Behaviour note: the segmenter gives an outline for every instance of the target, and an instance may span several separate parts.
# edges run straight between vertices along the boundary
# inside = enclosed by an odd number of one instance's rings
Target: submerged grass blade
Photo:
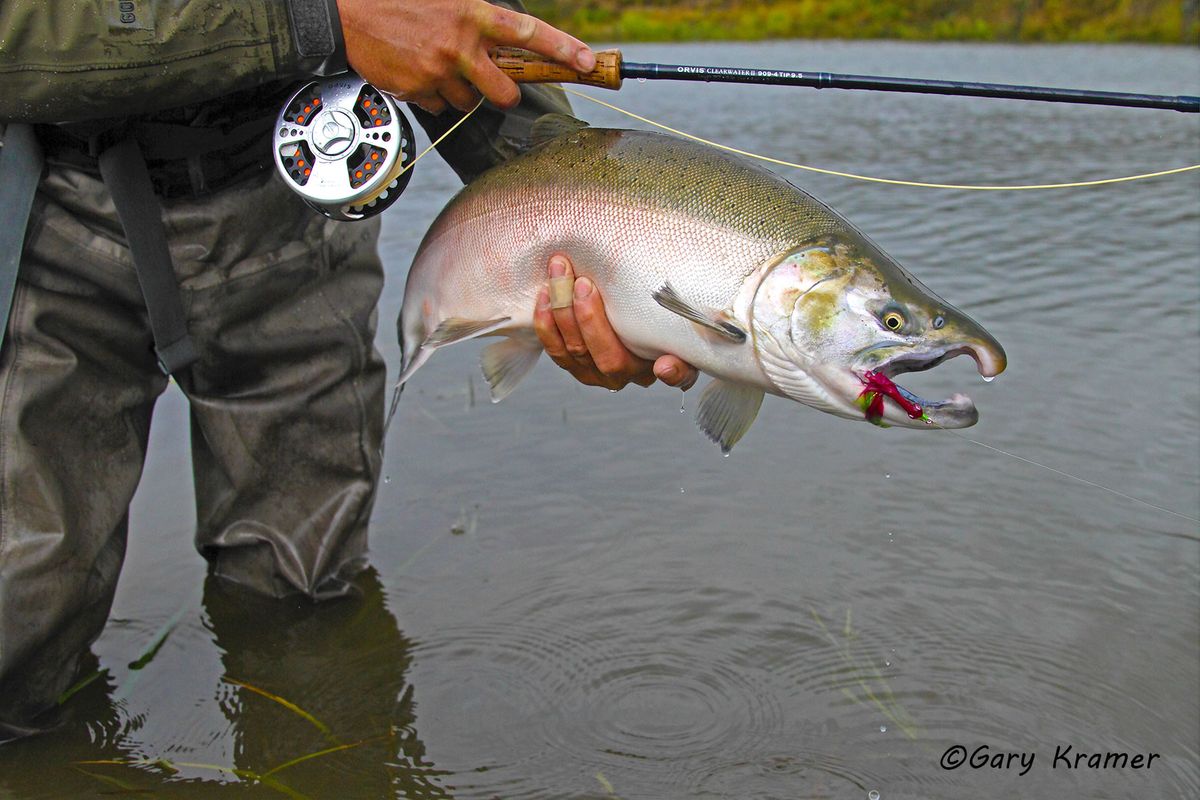
[[[281,793],[295,800],[312,800],[309,796],[302,793],[284,784],[279,781],[264,774],[259,780],[262,785]]]
[[[115,788],[116,792],[109,791],[104,794],[153,794],[153,790],[133,785],[116,777],[103,774],[83,769],[78,766],[72,767],[78,772],[94,779],[102,783]]]
[[[72,766],[77,768],[81,766],[121,766],[138,768],[156,766],[164,769],[171,774],[179,773],[181,767],[226,773],[251,781],[260,781],[260,776],[255,772],[250,770],[207,763],[170,761],[164,758],[144,759],[107,759],[81,760],[72,762]]]
[[[278,765],[262,774],[263,779],[296,765],[314,759],[335,753],[356,748],[372,742],[390,738],[390,733],[382,736],[371,738],[348,744],[342,744],[304,755],[298,757]]]
[[[594,775],[611,799],[616,800],[620,800],[611,782],[606,778],[602,772],[598,771]]]
[[[897,702],[886,678],[874,665],[864,665],[855,660],[850,644],[856,638],[851,625],[852,620],[851,611],[847,609],[843,632],[843,641],[839,641],[831,632],[816,611],[810,608],[810,614],[842,660],[854,683],[861,691],[861,696],[842,686],[841,692],[857,704],[868,703],[873,705],[908,739],[915,740],[919,733],[919,725]],[[878,696],[872,686],[873,681],[883,697]]]
[[[161,625],[152,638],[150,647],[140,656],[127,666],[132,671],[121,686],[113,693],[112,698],[115,702],[119,702],[131,696],[134,689],[141,678],[141,670],[149,664],[159,652],[170,635],[178,625],[187,610],[196,606],[200,600],[200,592],[196,591],[178,607],[176,611]]]
[[[58,697],[56,702],[60,706],[64,704],[74,695],[79,692],[98,679],[109,675],[109,670],[106,668],[102,668],[93,672],[80,680],[67,689]]]
[[[144,652],[141,656],[127,665],[130,670],[139,670],[149,664],[165,644],[179,620],[175,618],[170,626],[166,628],[148,650]]]
[[[336,745],[341,744],[330,728],[314,716],[297,705],[279,696],[247,683],[227,676],[222,676],[223,681],[240,687],[264,697],[275,702],[304,719],[313,725],[328,739]]]

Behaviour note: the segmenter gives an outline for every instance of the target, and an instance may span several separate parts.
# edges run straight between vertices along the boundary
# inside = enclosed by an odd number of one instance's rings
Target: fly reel
[[[293,95],[279,114],[273,138],[274,161],[286,184],[316,210],[336,220],[360,220],[376,215],[396,201],[411,177],[411,170],[406,170],[416,156],[413,130],[394,99],[352,72],[311,82]]]

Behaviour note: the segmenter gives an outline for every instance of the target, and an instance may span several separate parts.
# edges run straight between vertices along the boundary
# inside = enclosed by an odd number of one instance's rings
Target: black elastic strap
[[[125,233],[146,307],[160,368],[167,374],[173,374],[197,361],[198,355],[188,332],[179,287],[168,248],[162,218],[162,209],[154,193],[145,161],[136,140],[128,137],[99,154],[99,171],[110,193]]]
[[[150,161],[181,160],[218,153],[226,154],[244,149],[271,128],[260,119],[254,119],[229,128],[205,128],[176,124],[149,122],[136,122],[128,125],[128,131],[140,144],[144,158]]]
[[[30,124],[9,124],[6,129],[0,154],[0,347],[4,340],[12,301],[15,290],[26,228],[43,164],[43,153]]]
[[[295,48],[301,59],[301,68],[316,76],[329,76],[344,73],[349,69],[347,61],[345,43],[336,0],[288,0],[287,4]]]

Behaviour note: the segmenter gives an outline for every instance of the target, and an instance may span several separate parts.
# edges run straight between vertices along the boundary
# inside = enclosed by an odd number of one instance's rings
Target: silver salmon
[[[978,324],[933,293],[835,211],[772,172],[711,147],[660,133],[587,127],[569,117],[551,114],[536,123],[534,149],[485,173],[458,193],[434,221],[418,250],[409,274],[400,319],[403,385],[439,347],[480,336],[506,337],[482,350],[482,365],[494,402],[507,397],[543,352],[532,326],[533,308],[552,253],[567,253],[578,276],[589,276],[599,288],[613,329],[632,352],[648,360],[671,352],[713,377],[698,403],[697,424],[726,452],[748,431],[767,392],[838,416],[910,428],[971,426],[979,413],[965,394],[930,402],[893,383],[895,375],[929,368],[960,354],[972,356],[987,379],[1004,370],[1007,359],[999,343]]]

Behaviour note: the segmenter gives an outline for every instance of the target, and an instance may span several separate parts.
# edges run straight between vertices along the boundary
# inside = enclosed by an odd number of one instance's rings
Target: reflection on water
[[[202,605],[187,602],[180,619],[194,618],[191,642],[179,649],[181,655],[204,644],[219,655],[220,669],[202,708],[192,711],[156,693],[174,688],[169,673],[164,686],[135,685],[138,671],[158,668],[154,649],[126,667],[129,674],[120,682],[106,669],[69,699],[70,721],[51,734],[9,745],[0,751],[0,797],[56,797],[155,792],[168,784],[171,794],[206,797],[220,790],[260,789],[271,796],[448,797],[415,729],[413,688],[406,678],[412,647],[387,609],[382,585],[373,569],[357,580],[357,596],[319,605],[263,599],[211,577],[205,582]],[[143,737],[143,727],[170,707],[177,739],[167,744]],[[170,625],[154,640],[166,647],[180,631]],[[134,691],[146,710],[131,714]]]
[[[408,388],[393,428],[373,529],[373,566],[359,599],[313,608],[232,596],[210,582],[190,546],[185,420],[175,395],[160,403],[146,485],[133,514],[130,557],[109,626],[95,647],[100,676],[66,703],[72,721],[55,734],[0,749],[0,797],[53,797],[152,791],[163,796],[554,798],[836,798],[1183,797],[1200,795],[1200,548],[1197,525],[937,432],[879,431],[770,399],[733,458],[721,459],[666,390],[587,391],[544,365],[503,405],[478,404],[476,350],[466,344],[438,356]],[[987,386],[962,359],[906,380],[926,397],[969,391],[982,410],[970,437],[1186,515],[1200,516],[1200,182],[1195,175],[1079,191],[963,194],[855,184],[820,175],[788,175],[834,205],[940,294],[984,324],[1007,348],[1009,371]],[[1022,183],[1107,177],[1200,162],[1200,124],[1183,114],[934,98],[652,83],[631,85],[618,96],[626,107],[738,147],[847,171],[941,182]],[[1198,54],[1186,48],[935,46],[870,42],[626,47],[633,60],[779,66],[1199,94]],[[406,267],[423,231],[456,184],[449,171],[427,160],[385,223],[385,257],[391,269],[379,345],[395,366],[394,320]],[[939,759],[954,745],[1036,757],[1030,769],[942,769]],[[1159,753],[1150,769],[1067,769],[1052,760],[1062,746],[1077,752]],[[626,126],[624,118],[587,108],[593,123]]]

